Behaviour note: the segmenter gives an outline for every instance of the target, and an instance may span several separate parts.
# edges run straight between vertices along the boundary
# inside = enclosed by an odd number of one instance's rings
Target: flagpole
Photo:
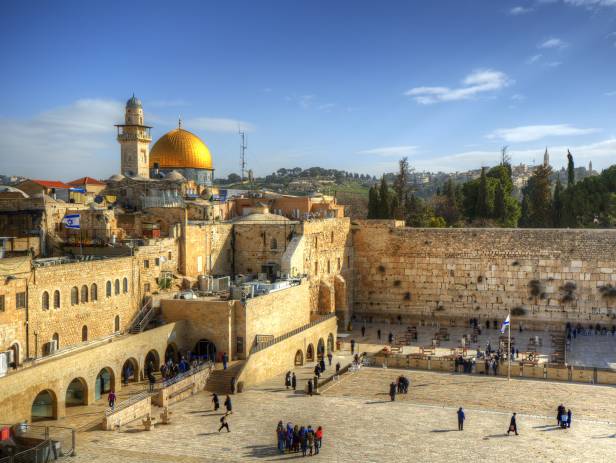
[[[508,328],[508,381],[510,381],[511,367],[511,356],[512,358],[511,351],[511,311],[509,308],[509,313],[508,317],[509,321]]]

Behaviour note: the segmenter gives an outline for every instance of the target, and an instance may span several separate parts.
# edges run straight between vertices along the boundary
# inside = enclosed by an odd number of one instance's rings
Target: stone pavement
[[[429,462],[476,461],[505,462],[607,462],[616,461],[616,427],[613,409],[616,389],[607,387],[519,380],[509,382],[500,378],[486,378],[448,374],[410,372],[413,380],[410,394],[405,399],[391,403],[383,390],[393,376],[410,371],[364,368],[360,372],[347,375],[324,395],[311,397],[282,390],[269,392],[265,387],[233,396],[234,412],[229,418],[231,433],[217,433],[220,414],[212,412],[209,393],[201,393],[173,406],[173,422],[169,425],[157,425],[153,431],[145,432],[140,424],[131,425],[123,432],[94,431],[78,433],[78,455],[71,461],[101,463],[122,461],[122,463],[147,462],[280,461],[301,458],[301,454],[277,455],[274,429],[278,421],[324,426],[323,452],[314,460],[357,463],[390,461]],[[553,413],[559,400],[574,410],[573,427],[568,430],[555,429]],[[519,411],[529,410],[530,414],[520,413],[518,417],[520,436],[505,436],[511,409]],[[458,405],[465,406],[468,418],[463,432],[457,432],[455,411]],[[533,391],[532,400],[526,395]]]

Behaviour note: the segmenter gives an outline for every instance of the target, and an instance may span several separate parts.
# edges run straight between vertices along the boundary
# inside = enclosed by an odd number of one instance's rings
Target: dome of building
[[[268,213],[252,213],[247,215],[238,217],[231,221],[237,224],[252,224],[256,223],[267,224],[284,224],[297,223],[285,217],[280,215]]]
[[[149,162],[151,168],[172,168],[213,169],[211,153],[207,146],[197,136],[190,132],[181,128],[177,128],[164,135],[156,142],[151,150]]]
[[[142,103],[140,99],[136,98],[134,94],[133,95],[128,101],[127,99],[126,107],[129,108],[140,108],[142,107]]]
[[[114,174],[106,181],[111,182],[117,182],[121,181],[126,177],[121,174]]]
[[[186,180],[184,176],[177,171],[173,170],[165,176],[165,180],[174,181],[184,181]]]

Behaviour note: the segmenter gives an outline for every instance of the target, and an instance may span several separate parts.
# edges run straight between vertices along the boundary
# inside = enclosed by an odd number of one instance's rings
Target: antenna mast
[[[245,152],[247,148],[247,145],[245,132],[238,128],[238,132],[240,136],[241,140],[240,147],[240,158],[241,176],[241,180],[243,184],[245,177],[246,160],[245,157]]]

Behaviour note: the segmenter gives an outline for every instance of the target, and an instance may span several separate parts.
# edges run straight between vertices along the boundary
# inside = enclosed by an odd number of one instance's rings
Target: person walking
[[[339,377],[339,372],[341,367],[339,362],[338,362],[335,367],[336,371],[335,378],[338,379]]]
[[[333,357],[333,355],[331,351],[327,353],[328,362],[329,366],[331,366]]]
[[[509,433],[514,431],[515,435],[519,435],[517,429],[516,413],[513,413],[512,418],[511,416],[510,424],[507,433],[507,435],[511,434]]]
[[[291,385],[291,373],[292,372],[288,371],[285,376],[285,384],[287,391]]]
[[[230,382],[231,394],[235,394],[236,386],[236,380],[235,376],[233,377],[232,377]]]
[[[568,409],[567,412],[567,428],[569,428],[571,427],[572,413],[571,409]]]
[[[276,431],[277,443],[277,445],[279,453],[283,454],[284,453],[286,438],[286,432],[284,427],[282,421],[279,421]]]
[[[297,382],[296,376],[294,372],[292,374],[291,380],[291,384],[294,391],[296,390]]]
[[[308,443],[307,438],[307,434],[306,429],[302,426],[299,431],[300,439],[300,443],[303,457],[304,456],[305,457],[307,453]]]
[[[309,396],[312,396],[313,392],[313,384],[312,379],[309,379],[307,385],[307,391]]]
[[[113,412],[114,408],[116,399],[116,395],[114,391],[112,390],[111,390],[108,395],[108,402],[109,406]]]
[[[463,431],[463,427],[465,418],[465,414],[462,407],[460,407],[457,412],[458,425],[458,429],[459,431]]]
[[[292,451],[293,441],[293,427],[292,423],[288,422],[287,424],[286,433],[286,448],[289,453]]]
[[[363,326],[361,328],[362,337],[365,337],[366,328],[367,327]]]
[[[322,357],[319,363],[321,373],[325,372],[326,368],[325,362],[323,358]]]
[[[352,338],[350,342],[351,348],[351,353],[354,354],[355,350],[355,340],[353,339]]]
[[[223,428],[226,428],[228,433],[229,432],[230,432],[229,426],[227,420],[226,421],[227,414],[223,414],[225,415],[221,416],[220,421],[221,424],[218,430],[219,433]]]
[[[151,371],[148,375],[149,387],[149,392],[153,392],[156,379],[155,378],[152,372]]]
[[[396,393],[396,387],[397,387],[395,382],[390,383],[390,387],[389,394],[392,402],[395,401]]]
[[[228,360],[228,356],[226,352],[223,352],[222,358],[223,368],[225,371],[227,368]]]
[[[212,402],[214,406],[214,411],[217,411],[219,408],[219,399],[216,393],[213,393],[212,396]]]
[[[228,414],[232,414],[232,404],[231,399],[229,395],[227,395],[225,400],[224,405],[226,408]]]
[[[392,344],[394,340],[394,336],[392,332],[390,332],[388,336],[388,340],[389,344]]]
[[[314,451],[315,436],[314,431],[311,427],[311,425],[308,425],[307,432],[307,444],[308,448],[309,456],[312,456]]]
[[[315,455],[318,454],[322,445],[323,431],[321,426],[319,426],[316,431],[315,434]]]
[[[562,418],[565,413],[565,408],[563,404],[560,404],[557,408],[557,426],[561,426],[562,422]]]

